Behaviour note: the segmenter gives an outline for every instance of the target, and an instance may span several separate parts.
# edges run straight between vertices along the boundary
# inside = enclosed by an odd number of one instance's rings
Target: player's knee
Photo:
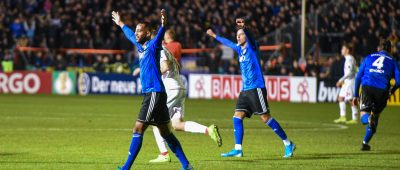
[[[137,121],[133,129],[133,133],[136,133],[143,134],[145,130],[148,125],[142,123]]]
[[[134,133],[135,133],[143,134],[143,130],[144,132],[143,127],[137,126],[135,126],[132,131]]]
[[[268,113],[260,115],[260,117],[264,123],[268,122],[272,117],[270,113]]]
[[[245,112],[240,112],[236,111],[234,114],[234,117],[241,119],[243,119],[245,116]]]
[[[171,124],[172,128],[176,131],[183,131],[184,129],[184,121],[183,123],[182,119],[178,118],[173,119],[175,118],[171,119]]]

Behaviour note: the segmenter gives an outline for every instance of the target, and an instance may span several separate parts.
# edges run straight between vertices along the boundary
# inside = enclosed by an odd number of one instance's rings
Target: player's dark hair
[[[378,49],[379,48],[381,50],[383,50],[389,53],[391,53],[391,47],[392,49],[391,42],[390,40],[382,39],[381,39],[379,43]]]
[[[152,30],[150,30],[151,28],[150,29],[151,25],[150,23],[145,21],[142,21],[137,24],[140,25],[138,24],[144,25],[144,28],[150,31]]]
[[[353,54],[353,46],[352,45],[348,43],[344,43],[342,46],[347,48],[349,50],[349,54]]]

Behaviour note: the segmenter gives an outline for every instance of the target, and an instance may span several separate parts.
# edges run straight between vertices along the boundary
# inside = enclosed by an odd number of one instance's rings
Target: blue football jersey
[[[160,28],[156,36],[152,39],[146,42],[144,47],[136,41],[136,37],[134,32],[130,28],[125,25],[122,29],[125,35],[136,47],[138,51],[139,57],[140,75],[140,79],[142,87],[142,93],[157,92],[164,92],[165,88],[162,82],[160,68],[160,52],[163,46],[161,46],[165,31],[164,27],[160,27]]]
[[[242,91],[244,90],[248,90],[258,88],[264,88],[265,86],[264,78],[262,72],[259,60],[259,58],[258,53],[259,55],[258,47],[254,40],[252,38],[250,34],[245,30],[247,44],[245,48],[242,49],[240,46],[225,38],[218,36],[216,36],[216,40],[225,45],[231,48],[237,53],[238,53],[238,59],[240,64],[240,68],[242,77],[243,85]]]
[[[390,86],[390,81],[393,77],[396,83],[395,84],[397,87],[400,83],[400,74],[398,66],[396,62],[389,54],[384,51],[379,51],[381,52],[374,53],[367,56],[362,63],[359,69],[359,71],[356,77],[355,88],[355,97],[359,97],[359,91],[360,83],[362,87],[363,86],[368,86],[378,88],[384,90],[388,90]]]

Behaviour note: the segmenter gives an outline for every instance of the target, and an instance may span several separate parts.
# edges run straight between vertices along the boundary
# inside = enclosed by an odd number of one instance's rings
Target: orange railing
[[[125,50],[119,50],[99,49],[86,49],[66,48],[61,48],[63,49],[58,49],[59,51],[67,53],[71,53],[90,54],[122,54],[128,52]],[[182,53],[185,54],[189,54],[212,51],[212,48],[191,48],[189,49],[182,49]],[[29,47],[17,47],[16,50],[19,51],[45,51],[49,50],[47,48]],[[260,50],[263,51],[270,51],[278,49],[281,45],[263,45],[265,46],[260,46]],[[291,48],[291,44],[286,43],[285,46],[287,48]]]

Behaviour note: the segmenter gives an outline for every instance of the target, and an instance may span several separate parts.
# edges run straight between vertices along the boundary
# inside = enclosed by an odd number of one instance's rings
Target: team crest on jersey
[[[245,55],[247,51],[247,48],[243,49],[240,57],[239,58],[239,62],[241,62],[245,61]]]
[[[144,50],[143,52],[139,52],[138,55],[139,55],[139,59],[142,59],[144,56]]]
[[[242,54],[239,58],[239,62],[243,62],[245,60],[245,56],[243,55]]]

